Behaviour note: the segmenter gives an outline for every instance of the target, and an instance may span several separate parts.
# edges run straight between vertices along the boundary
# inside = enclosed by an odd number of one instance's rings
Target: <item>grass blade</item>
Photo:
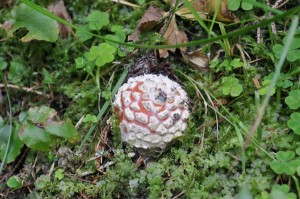
[[[128,71],[126,68],[125,70],[120,77],[114,88],[113,87],[112,96],[114,96],[115,95],[118,89],[121,85],[125,79],[128,73]],[[110,100],[106,100],[106,101],[102,107],[98,115],[97,116],[97,123],[99,122],[104,114],[108,108],[110,106],[111,102]],[[85,136],[80,145],[78,151],[80,151],[82,147],[90,136],[93,131],[95,128],[97,124],[96,124],[91,127]]]
[[[6,82],[3,74],[1,70],[0,71],[0,75],[3,82],[5,86],[5,89],[7,97],[9,108],[10,117],[9,118],[9,133],[8,140],[5,151],[4,156],[1,163],[0,170],[0,175],[2,172],[3,168],[5,164],[9,149],[11,141],[12,131],[12,111],[10,97],[9,92],[7,86],[7,82]]]

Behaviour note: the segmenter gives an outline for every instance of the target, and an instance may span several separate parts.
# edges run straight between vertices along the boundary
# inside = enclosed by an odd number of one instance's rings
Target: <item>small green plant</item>
[[[18,189],[22,187],[23,185],[23,183],[20,177],[16,176],[13,176],[9,178],[7,182],[7,186],[14,189]]]
[[[97,117],[94,115],[88,114],[84,117],[83,122],[87,123],[88,122],[97,123]]]
[[[286,184],[280,185],[277,184],[273,186],[270,193],[263,191],[260,195],[255,197],[255,199],[275,199],[280,198],[291,199],[295,199],[297,198],[296,194],[290,192],[290,188],[289,185]]]
[[[289,96],[285,98],[285,101],[287,105],[288,105],[290,109],[298,109],[300,106],[300,90],[293,90],[289,92]]]
[[[263,80],[262,85],[262,89],[261,87],[258,91],[260,95],[266,95],[267,92],[269,88],[269,86],[271,82],[272,81],[268,79],[264,79],[266,80]],[[271,95],[274,95],[276,91],[275,87],[274,89],[273,87]]]
[[[51,179],[49,175],[42,175],[40,176],[36,179],[35,184],[34,182],[36,188],[39,189],[43,189],[51,185]]]
[[[99,30],[103,28],[101,27],[108,25],[109,23],[109,14],[105,12],[97,11],[93,11],[92,13],[88,15],[87,20],[88,18],[89,26],[90,30]]]
[[[221,89],[223,94],[225,95],[229,95],[233,97],[237,97],[238,96],[242,93],[243,89],[243,86],[240,84],[238,79],[234,77],[224,77],[222,78],[222,82]]]
[[[287,123],[289,128],[293,130],[295,134],[300,135],[300,112],[295,112],[291,114],[290,117],[290,118]]]
[[[59,180],[62,180],[64,177],[64,171],[65,173],[64,169],[57,169],[54,174],[54,177]]]
[[[22,122],[22,127],[19,133],[19,136],[22,142],[24,142],[28,147],[36,150],[45,151],[49,151],[50,147],[54,142],[58,138],[63,138],[68,140],[72,142],[78,141],[80,137],[79,133],[77,131],[70,120],[69,118],[64,121],[59,121],[57,117],[57,113],[55,110],[45,106],[41,107],[35,107],[28,110],[27,114]]]
[[[280,151],[276,153],[276,160],[273,160],[270,165],[273,170],[276,174],[284,174],[291,175],[295,174],[295,173],[297,169],[300,165],[300,158],[296,158],[295,160],[295,153],[292,151]]]
[[[271,95],[274,95],[277,90],[280,89],[285,89],[290,87],[293,86],[293,82],[291,80],[291,76],[290,78],[287,74],[281,73],[280,73],[278,81],[276,83],[275,88],[273,88]],[[273,78],[275,73],[270,73],[269,75],[264,77],[263,79],[262,86],[259,90],[259,94],[261,95],[265,95]]]
[[[216,69],[215,70],[216,72],[223,71],[223,70],[227,71],[231,71],[235,69],[243,67],[244,64],[243,63],[240,58],[237,58],[233,59],[225,59],[221,64],[219,60],[220,59],[212,60],[210,63],[210,68]]]
[[[287,56],[287,60],[290,62],[294,62],[300,59],[300,38],[298,37],[294,37],[294,38],[288,52]],[[281,55],[283,48],[287,40],[288,36],[285,36],[283,40],[283,45],[281,44],[277,44],[272,47],[272,49],[274,53],[276,58],[279,59]],[[298,35],[300,33],[300,29],[298,29],[297,31]]]
[[[118,56],[123,58],[126,54],[125,48],[116,43],[108,41],[104,41],[98,45],[92,45],[88,52],[84,53],[84,55],[79,57],[75,59],[75,64],[77,69],[83,69],[90,75],[91,75],[97,85],[99,91],[100,89],[100,69],[113,61]],[[105,28],[109,23],[109,19],[110,15],[106,12],[94,11],[87,17],[88,21],[88,25],[83,26],[86,31],[96,31],[94,30],[101,31],[107,33],[107,28]],[[103,38],[123,42],[126,40],[126,35],[123,30],[123,26],[117,25],[111,25],[108,31],[114,34],[106,34]],[[92,38],[92,36],[81,30],[77,30],[77,34],[82,41],[84,41]]]

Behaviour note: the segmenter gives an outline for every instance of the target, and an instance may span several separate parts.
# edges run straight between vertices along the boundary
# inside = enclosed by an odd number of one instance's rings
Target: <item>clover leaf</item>
[[[297,133],[295,134],[300,135],[300,112],[295,112],[291,114],[290,117],[290,118],[287,123],[288,127],[294,131],[294,133]]]
[[[296,150],[296,154],[300,156],[300,148],[299,146]]]
[[[224,63],[221,63],[219,67],[221,68],[225,68],[226,71],[232,71],[234,69],[242,67],[244,65],[243,62],[241,62],[240,58],[236,58],[232,60],[226,59],[222,62]]]
[[[300,106],[300,90],[293,90],[289,92],[289,96],[285,98],[285,101],[287,105],[288,105],[290,109],[298,109]]]
[[[296,194],[295,194],[291,192],[290,191],[290,186],[286,184],[280,185],[277,184],[272,187],[271,196],[270,194],[271,198],[271,199],[274,198],[282,198],[291,199],[295,199],[297,198]]]
[[[89,27],[89,25],[85,25],[81,27],[79,27],[81,28],[76,31],[76,35],[78,36],[79,40],[83,42],[84,41],[91,39],[93,37],[92,34],[87,33],[91,30]]]
[[[117,30],[114,35],[109,34],[105,36],[105,38],[121,42],[124,42],[126,39],[126,34],[121,30]],[[124,57],[126,54],[124,50],[122,50],[124,49],[119,47],[121,46],[117,43],[112,42],[108,41],[106,42],[108,43],[112,46],[118,49],[118,54],[120,57]]]
[[[84,68],[87,64],[87,62],[85,58],[83,57],[79,57],[75,59],[75,64],[77,69],[79,69]]]
[[[261,87],[258,91],[260,95],[265,95],[267,92],[269,88],[269,86],[271,82],[271,80],[267,79],[263,81],[262,84],[262,89]],[[276,88],[273,88],[271,94],[272,95],[274,94],[276,90],[274,89]]]
[[[300,166],[300,159],[294,159],[295,157],[295,153],[292,151],[280,151],[276,153],[276,156],[277,160],[272,161],[270,165],[274,172],[278,174],[282,174],[284,173],[288,175],[293,175],[296,171],[297,167]]]
[[[92,30],[99,30],[104,26],[108,25],[109,23],[109,14],[105,12],[97,11],[93,11],[87,18],[89,22],[89,28]]]
[[[281,88],[287,88],[293,85],[293,82],[289,79],[292,78],[288,75],[283,73],[280,73],[278,80],[276,83],[276,87]],[[264,80],[270,80],[265,82],[267,82],[266,86],[267,85],[272,81],[272,80],[275,74],[273,71],[272,73],[271,73],[267,76],[264,77]],[[275,90],[274,91],[275,93]]]
[[[54,174],[54,177],[59,180],[62,180],[64,177],[64,169],[57,169]]]
[[[95,46],[91,47],[91,48],[87,55],[88,61],[95,61],[95,62],[97,66],[102,66],[113,61],[114,59],[114,55],[116,51],[116,48],[107,43],[101,43],[99,46]]]
[[[84,117],[83,122],[87,123],[88,122],[97,123],[97,117],[94,115],[88,114]]]
[[[229,0],[228,5],[228,9],[234,11],[235,11],[241,6],[243,10],[251,10],[253,8],[253,4],[242,0]]]
[[[271,193],[269,193],[265,191],[262,192],[261,195],[260,195],[255,198],[260,199],[271,199],[280,198],[291,199],[295,199],[297,198],[296,194],[295,194],[291,192],[290,193],[290,189],[289,185],[284,184],[282,185],[274,184],[271,190]]]
[[[291,62],[295,62],[296,60],[300,59],[300,38],[294,37],[288,52],[287,56],[287,60]],[[281,44],[277,44],[273,46],[272,49],[275,55],[275,57],[279,59],[281,56],[283,48],[283,45]],[[283,41],[284,46],[287,40],[288,36],[285,36],[283,40]],[[300,30],[300,29],[298,29],[297,31],[299,34]]]
[[[243,88],[241,84],[240,84],[238,79],[234,77],[224,77],[222,80],[222,84],[221,89],[223,94],[226,95],[230,95],[234,97],[239,96],[243,90]]]

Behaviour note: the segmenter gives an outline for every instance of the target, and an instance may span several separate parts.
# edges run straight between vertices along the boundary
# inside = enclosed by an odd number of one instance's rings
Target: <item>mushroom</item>
[[[121,132],[122,141],[135,147],[141,155],[141,152],[148,155],[150,151],[155,154],[163,152],[170,144],[173,139],[177,137],[182,136],[186,128],[189,115],[188,102],[188,98],[187,94],[178,83],[163,75],[147,74],[129,78],[127,82],[121,86],[116,95],[113,103],[113,107],[119,118],[119,124]]]

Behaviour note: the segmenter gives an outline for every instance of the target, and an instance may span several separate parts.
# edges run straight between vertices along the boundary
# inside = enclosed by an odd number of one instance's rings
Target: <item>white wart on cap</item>
[[[145,74],[145,75],[129,78],[127,83],[123,84],[116,95],[113,103],[113,107],[119,117],[122,140],[127,143],[137,148],[146,149],[158,148],[163,151],[173,139],[182,135],[187,126],[187,121],[189,116],[188,103],[188,97],[186,93],[178,83],[163,75]]]

